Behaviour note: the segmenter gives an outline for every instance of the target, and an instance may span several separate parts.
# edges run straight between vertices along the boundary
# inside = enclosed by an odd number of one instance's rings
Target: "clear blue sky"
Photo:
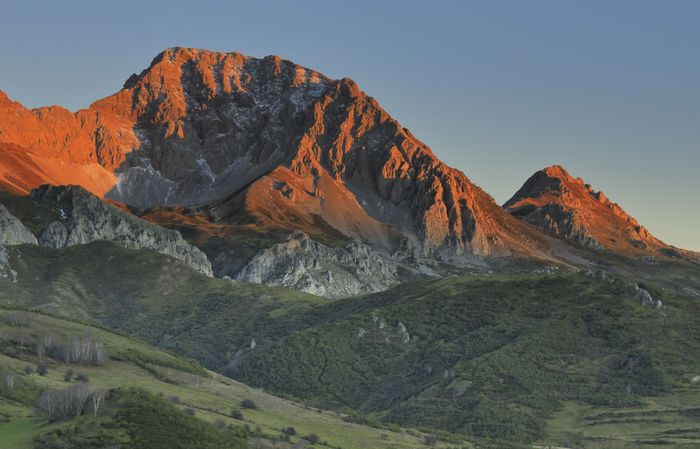
[[[57,103],[75,110],[118,90],[130,73],[141,71],[159,51],[171,46],[189,46],[261,56],[277,54],[335,77],[349,76],[449,164],[460,169],[502,203],[536,170],[556,162],[605,192],[661,238],[678,246],[700,250],[700,1],[673,0],[529,1],[302,1],[142,1],[111,2],[63,1],[3,2],[0,24],[0,89],[30,107]]]

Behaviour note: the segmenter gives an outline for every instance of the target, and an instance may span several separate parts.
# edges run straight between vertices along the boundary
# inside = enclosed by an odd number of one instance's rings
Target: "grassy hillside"
[[[100,448],[121,444],[132,449],[149,448],[271,447],[290,447],[303,441],[305,436],[316,433],[320,441],[314,447],[351,448],[420,448],[426,436],[414,431],[377,429],[347,422],[339,415],[314,409],[267,394],[201,368],[198,364],[171,355],[129,338],[101,329],[74,322],[34,313],[29,314],[28,326],[15,326],[8,324],[8,318],[17,312],[9,310],[0,310],[0,330],[3,352],[0,356],[0,369],[3,375],[14,375],[14,384],[11,389],[3,382],[0,386],[0,449],[46,448]],[[37,398],[46,388],[64,388],[76,383],[75,376],[87,375],[90,390],[109,389],[110,393],[100,415],[96,418],[89,413],[64,421],[48,423],[35,408]],[[86,333],[106,345],[110,359],[102,366],[87,366],[63,363],[47,357],[42,358],[46,371],[44,375],[35,372],[38,361],[35,347],[38,340],[47,335],[59,339]],[[283,429],[291,427],[295,430],[288,442],[280,441]],[[256,409],[244,408],[240,405],[245,400],[253,401]],[[66,374],[71,369],[75,374],[74,379],[66,381]],[[240,413],[231,418],[234,409]],[[24,372],[30,366],[34,372]],[[461,447],[472,447],[465,442]]]
[[[353,421],[377,426],[398,425],[440,430],[453,435],[575,447],[696,447],[700,442],[694,420],[700,399],[700,303],[685,289],[698,279],[693,265],[650,265],[651,269],[615,273],[613,279],[590,278],[581,274],[460,277],[404,286],[366,297],[334,301],[290,291],[232,283],[200,276],[180,263],[148,251],[125,250],[103,242],[57,251],[26,247],[12,250],[11,263],[18,274],[16,283],[0,279],[0,300],[94,321],[185,356],[249,384],[319,406],[340,410],[353,416]],[[661,309],[642,305],[627,284],[641,279],[654,298],[664,301]],[[662,270],[677,279],[676,285],[655,282],[654,272]]]
[[[524,441],[551,440],[557,424],[548,420],[566,413],[565,405],[572,401],[599,413],[623,410],[654,410],[656,398],[667,398],[666,404],[673,405],[672,395],[686,394],[693,408],[698,406],[700,384],[691,381],[700,371],[700,305],[696,302],[655,291],[655,296],[664,298],[665,306],[660,310],[641,305],[624,282],[608,283],[577,275],[489,279],[461,277],[421,286],[408,286],[357,300],[350,300],[319,307],[308,316],[309,327],[267,340],[261,338],[258,347],[242,355],[233,373],[241,380],[303,397],[315,397],[329,403],[357,408],[389,422],[436,427],[459,433]],[[581,430],[592,430],[598,423],[587,419]],[[678,403],[673,409],[682,414],[687,404]],[[683,420],[674,420],[672,426],[682,426]],[[646,436],[635,440],[635,445],[645,442]],[[406,340],[402,324],[411,338]]]
[[[15,283],[9,278],[0,278],[0,304],[30,307],[57,315],[99,323],[199,361],[208,367],[218,369],[226,365],[240,345],[248,346],[254,336],[253,329],[266,323],[273,327],[269,314],[281,315],[293,309],[300,314],[330,300],[303,293],[268,287],[234,283],[201,275],[179,261],[148,250],[131,250],[106,242],[93,243],[57,250],[33,246],[9,247],[11,267],[17,274]]]

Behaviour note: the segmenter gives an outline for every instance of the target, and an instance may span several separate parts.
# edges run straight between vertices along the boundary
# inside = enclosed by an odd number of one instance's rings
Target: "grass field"
[[[20,449],[31,448],[31,444],[33,436],[44,423],[41,419],[35,418],[30,408],[0,398],[0,449]]]
[[[700,447],[700,389],[688,389],[655,398],[648,398],[643,406],[620,409],[605,407],[594,407],[579,403],[569,402],[547,422],[548,437],[539,444],[555,444],[596,449],[639,448],[648,448],[671,447],[681,449],[694,449]]]

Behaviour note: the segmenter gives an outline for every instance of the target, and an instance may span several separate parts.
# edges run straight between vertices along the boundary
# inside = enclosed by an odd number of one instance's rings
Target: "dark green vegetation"
[[[581,275],[492,279],[457,278],[421,286],[406,286],[358,300],[342,301],[318,308],[306,316],[306,326],[298,327],[294,320],[288,320],[291,329],[283,335],[258,336],[255,350],[245,352],[232,371],[235,376],[249,383],[338,406],[348,406],[390,422],[418,426],[423,425],[471,435],[521,441],[535,441],[547,435],[546,420],[567,401],[607,407],[643,406],[649,397],[690,389],[696,396],[700,387],[689,379],[700,372],[700,304],[654,291],[666,304],[662,310],[643,306],[632,296],[626,284],[595,281]],[[408,342],[402,324],[410,336]]]
[[[379,448],[411,449],[420,447],[425,437],[422,433],[410,430],[389,431],[346,422],[343,416],[310,408],[267,394],[206,370],[194,362],[184,360],[135,340],[92,326],[39,314],[0,309],[0,422],[0,449],[100,449],[118,447],[125,449],[190,448],[212,449],[224,448],[269,447],[288,448],[309,446],[304,440],[311,433],[319,436],[318,448],[350,449]],[[88,335],[105,345],[109,357],[100,365],[68,363],[52,358],[38,348],[49,337],[68,340],[74,335]],[[49,416],[41,399],[48,392],[78,391],[81,387],[90,393],[79,415]],[[9,319],[19,313],[27,315],[23,325],[15,325],[16,321]],[[93,397],[100,392],[102,400],[95,416]],[[245,408],[244,413],[233,414],[243,403],[255,404],[255,408]],[[40,365],[46,368],[41,374],[35,369]],[[296,429],[295,435],[288,432],[290,428]],[[461,447],[472,448],[467,442]]]
[[[539,442],[577,447],[697,447],[700,434],[693,418],[700,402],[700,301],[687,293],[681,280],[698,272],[696,267],[680,264],[642,266],[633,273],[615,275],[612,282],[578,274],[552,275],[460,277],[399,287],[380,294],[335,301],[284,290],[238,284],[199,276],[183,265],[152,252],[125,250],[103,242],[57,251],[23,247],[12,255],[11,264],[18,273],[16,285],[3,279],[0,297],[5,303],[22,304],[94,321],[183,355],[247,383],[320,406],[344,410],[355,421],[380,427],[397,424],[418,427],[446,438],[447,434],[526,443]],[[665,305],[660,309],[642,305],[627,284],[631,280],[638,281]],[[677,286],[653,283],[659,269],[669,279],[678,279]],[[227,408],[226,414],[239,407],[241,399]]]
[[[45,449],[101,449],[108,446],[125,447],[136,449],[189,449],[195,447],[205,449],[231,448],[232,449],[249,447],[245,441],[246,433],[243,429],[224,426],[218,427],[205,421],[195,418],[165,401],[162,397],[137,389],[113,389],[109,395],[109,405],[100,417],[80,416],[71,427],[57,429],[38,435],[34,440],[35,446]]]

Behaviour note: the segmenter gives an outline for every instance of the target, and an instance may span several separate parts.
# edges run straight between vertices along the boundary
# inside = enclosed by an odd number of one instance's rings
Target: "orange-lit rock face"
[[[39,157],[75,164],[99,164],[108,169],[114,170],[124,159],[124,154],[139,146],[132,129],[133,123],[127,119],[111,114],[103,114],[94,109],[83,110],[73,113],[59,106],[46,107],[30,110],[8,99],[6,95],[0,93],[0,142],[11,144],[28,149]]]
[[[13,145],[0,143],[0,190],[22,195],[28,194],[32,189],[42,184],[65,185],[71,184],[80,185],[98,195],[102,196],[114,187],[116,181],[116,177],[113,172],[96,163],[86,163],[80,164],[43,157],[35,154],[26,149]]]
[[[42,182],[77,183],[96,193],[139,208],[215,203],[225,197],[244,196],[237,203],[262,224],[292,229],[316,216],[342,234],[388,244],[403,237],[417,242],[424,255],[444,250],[453,255],[468,254],[547,253],[549,241],[500,209],[491,198],[459,172],[446,166],[433,155],[430,149],[404,129],[350,79],[331,80],[318,73],[274,56],[256,60],[239,54],[176,48],[161,53],[142,74],[132,76],[121,91],[75,113],[56,107],[31,110],[0,96],[0,143],[13,144],[14,151],[0,151],[0,168],[6,187],[22,192]],[[62,178],[52,172],[51,164],[69,166]]]
[[[618,205],[607,198],[604,193],[595,191],[580,178],[574,178],[560,166],[552,166],[539,171],[527,180],[523,186],[504,206],[510,213],[555,235],[591,247],[625,253],[652,252],[667,246],[652,235]]]

